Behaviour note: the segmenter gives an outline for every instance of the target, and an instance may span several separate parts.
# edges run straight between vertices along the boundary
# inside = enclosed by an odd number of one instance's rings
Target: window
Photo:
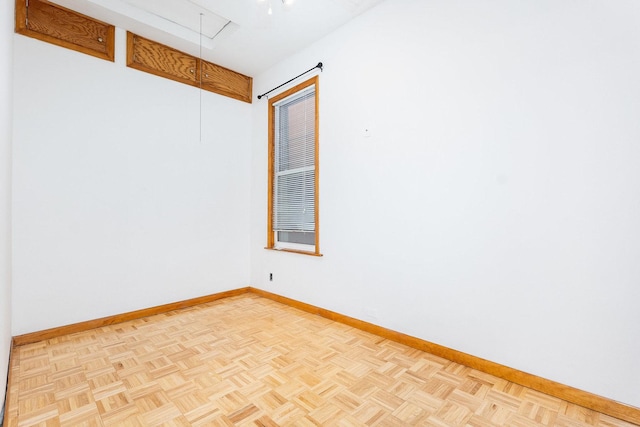
[[[315,255],[319,256],[318,196],[318,77],[314,77],[269,100],[269,172],[268,225],[267,248]]]

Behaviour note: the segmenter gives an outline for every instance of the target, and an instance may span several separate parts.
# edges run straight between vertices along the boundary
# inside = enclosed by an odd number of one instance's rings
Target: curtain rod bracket
[[[323,64],[322,62],[318,62],[318,64],[312,68],[302,73],[297,76],[278,86],[266,92],[261,95],[258,95],[257,98],[259,100],[275,90],[285,85],[306,74],[316,69],[316,68],[320,69],[321,72],[323,72]]]

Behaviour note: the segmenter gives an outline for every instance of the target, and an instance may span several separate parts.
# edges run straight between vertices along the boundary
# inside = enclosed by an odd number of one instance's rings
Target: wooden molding
[[[278,248],[278,249],[271,247],[265,247],[264,249],[280,252],[286,252],[299,254],[313,256],[318,257],[322,257],[323,255],[322,253],[316,252],[284,248]]]
[[[395,331],[354,318],[266,291],[250,287],[250,292],[283,304],[329,319],[432,354],[532,389],[578,405],[631,423],[640,424],[640,409],[632,406],[531,374],[493,362],[437,344]]]
[[[194,86],[196,85],[197,79],[198,64],[196,58],[180,51],[129,32],[127,32],[127,66],[142,71],[179,82]]]
[[[575,404],[628,422],[640,425],[640,408],[635,407],[509,367],[437,344],[322,308],[263,290],[251,287],[245,287],[219,293],[107,317],[13,337],[11,347],[22,345],[118,323],[150,316],[244,294],[251,293],[284,304],[288,306],[332,320],[452,361]],[[5,413],[5,427],[8,418]],[[11,375],[11,355],[9,375]],[[6,395],[8,401],[10,389]]]
[[[15,9],[15,32],[27,36],[106,60],[114,62],[115,38],[115,26],[105,23],[50,2],[41,0],[16,0]]]
[[[155,315],[210,302],[225,298],[236,296],[249,292],[249,288],[245,287],[209,295],[153,307],[96,319],[25,334],[13,337],[14,345],[18,346],[49,339],[65,335],[89,330],[105,326]]]
[[[9,419],[10,417],[7,411],[11,403],[12,389],[13,388],[9,386],[12,384],[12,379],[14,367],[14,357],[13,353],[14,351],[14,347],[16,346],[14,338],[12,337],[9,352],[9,358],[7,378],[6,391],[4,403],[4,407],[5,411],[4,414],[3,427],[9,427]]]
[[[274,179],[275,139],[275,112],[271,102],[268,105],[268,161],[267,200],[267,240],[266,249],[274,249],[275,243],[273,228],[273,208],[274,200],[273,196],[274,188]]]
[[[218,65],[205,61],[201,61],[201,65],[202,79],[200,87],[204,90],[206,90],[236,99],[246,102],[252,103],[251,94],[252,96],[252,78],[243,75]]]
[[[314,189],[315,223],[315,252],[318,256],[322,256],[320,253],[320,203],[319,192],[320,172],[319,133],[320,125],[319,121],[320,107],[319,103],[320,93],[320,80],[318,76],[314,76],[313,80],[315,87],[315,121],[314,125],[315,137],[315,156],[314,163],[315,167],[314,174],[315,177],[314,182],[315,187]]]
[[[127,66],[135,69],[219,94],[246,102],[251,103],[252,83],[252,78],[180,51],[170,47],[127,31]]]

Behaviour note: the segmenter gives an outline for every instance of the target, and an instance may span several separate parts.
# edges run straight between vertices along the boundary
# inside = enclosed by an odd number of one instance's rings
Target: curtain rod
[[[280,85],[262,94],[257,96],[258,100],[259,100],[266,95],[283,86],[306,74],[312,71],[317,68],[319,68],[322,72],[323,70],[323,63],[319,62],[317,65],[310,69],[302,73],[295,77]]]

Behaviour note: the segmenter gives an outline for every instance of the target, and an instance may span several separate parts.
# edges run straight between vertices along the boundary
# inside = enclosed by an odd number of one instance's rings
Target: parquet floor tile
[[[6,415],[9,427],[36,426],[443,426],[496,427],[567,426],[631,427],[627,423],[377,336],[253,295],[247,294],[164,314],[17,347],[12,355],[10,394]]]

